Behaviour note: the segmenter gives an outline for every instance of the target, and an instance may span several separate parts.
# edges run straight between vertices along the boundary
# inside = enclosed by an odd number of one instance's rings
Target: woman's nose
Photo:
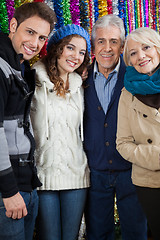
[[[77,60],[79,57],[79,52],[78,51],[74,51],[73,55]]]
[[[145,52],[142,50],[141,49],[138,53],[138,55],[139,59],[143,59],[145,56]]]

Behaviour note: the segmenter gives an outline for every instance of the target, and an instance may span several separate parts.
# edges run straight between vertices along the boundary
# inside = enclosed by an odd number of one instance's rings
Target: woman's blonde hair
[[[131,39],[137,42],[142,44],[146,44],[150,46],[155,46],[157,50],[157,51],[160,55],[160,35],[154,30],[150,28],[146,27],[142,27],[134,30],[127,36],[124,47],[123,58],[126,65],[126,66],[130,66],[131,65],[130,62],[128,50],[128,41]]]

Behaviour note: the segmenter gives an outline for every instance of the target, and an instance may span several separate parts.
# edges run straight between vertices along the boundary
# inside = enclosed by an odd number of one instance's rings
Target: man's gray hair
[[[98,19],[92,29],[92,33],[91,37],[92,45],[94,48],[94,44],[96,36],[96,30],[100,28],[103,28],[113,26],[117,27],[120,31],[121,46],[123,46],[125,41],[125,30],[123,20],[119,17],[115,15],[111,14],[107,14],[109,15],[105,15]]]

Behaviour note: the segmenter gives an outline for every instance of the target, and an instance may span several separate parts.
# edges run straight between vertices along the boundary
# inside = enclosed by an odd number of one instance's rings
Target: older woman
[[[122,156],[128,161],[132,162],[132,180],[136,187],[139,199],[146,215],[154,240],[160,240],[160,234],[159,220],[160,212],[160,64],[159,66],[160,58],[160,37],[158,33],[152,29],[143,27],[144,28],[139,28],[131,32],[127,37],[124,49],[124,60],[127,66],[124,82],[125,87],[122,91],[119,104],[118,115],[117,142],[117,149]]]

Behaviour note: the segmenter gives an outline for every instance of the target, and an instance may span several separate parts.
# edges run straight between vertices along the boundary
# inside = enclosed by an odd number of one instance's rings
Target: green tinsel
[[[71,19],[70,4],[68,0],[62,0],[62,7],[63,11],[64,25],[71,24],[72,23]]]
[[[23,2],[22,0],[14,0],[14,5],[15,9],[20,6]]]
[[[6,2],[5,0],[1,0],[0,5],[0,31],[5,32],[3,33],[8,33],[9,31],[8,19],[8,15],[7,11]]]

